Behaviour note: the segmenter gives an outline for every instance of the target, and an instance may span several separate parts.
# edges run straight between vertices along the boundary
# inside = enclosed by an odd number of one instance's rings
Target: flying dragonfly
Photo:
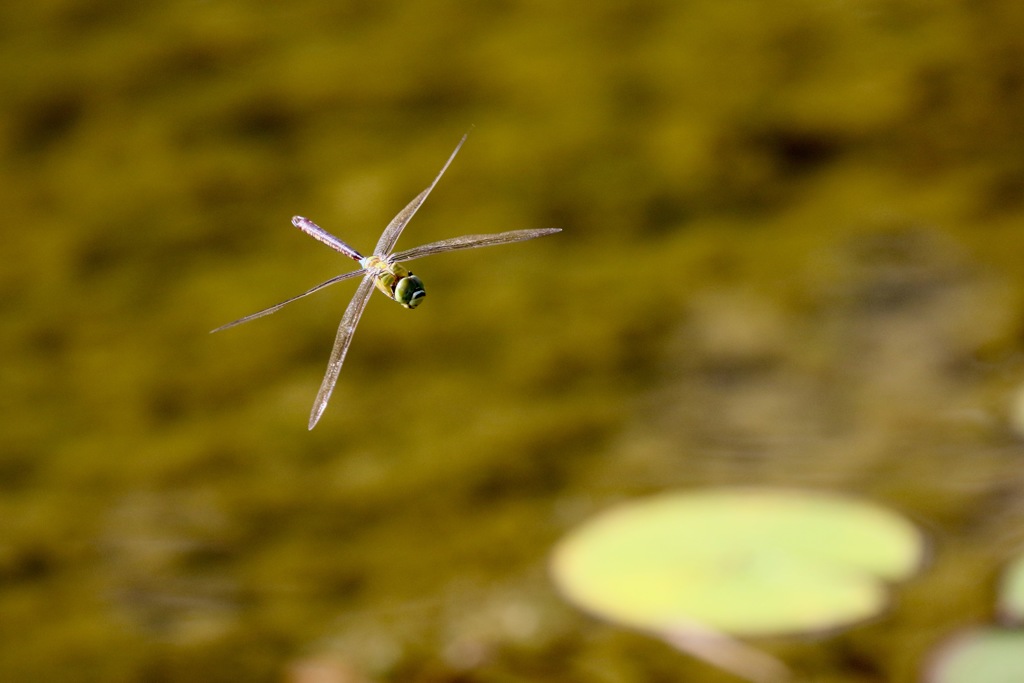
[[[395,216],[382,233],[372,254],[365,256],[309,219],[301,216],[292,217],[293,225],[312,237],[359,263],[360,269],[333,277],[296,296],[212,330],[217,332],[274,313],[286,305],[340,281],[359,276],[363,278],[341,319],[326,372],[313,406],[308,425],[310,431],[317,424],[325,409],[338,377],[359,320],[368,302],[374,286],[389,298],[408,309],[414,309],[422,302],[426,294],[422,280],[401,264],[414,259],[445,252],[518,242],[560,232],[560,228],[518,230],[492,234],[455,237],[393,253],[394,246],[403,230],[444,174],[466,140],[467,134],[460,141],[432,183]]]

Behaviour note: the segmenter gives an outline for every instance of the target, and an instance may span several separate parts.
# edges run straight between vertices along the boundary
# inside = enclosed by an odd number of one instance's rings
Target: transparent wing
[[[535,229],[512,231],[494,234],[480,235],[468,235],[444,240],[412,248],[392,255],[388,260],[393,263],[407,261],[438,253],[518,242],[560,232],[561,228],[550,228],[546,229]]]
[[[374,250],[374,255],[383,256],[389,254],[394,247],[403,229],[419,208],[448,168],[467,138],[468,132],[462,138],[430,186],[422,192],[394,217],[383,232]]]
[[[307,218],[300,216],[293,216],[292,221],[293,225],[301,230],[306,234],[357,261],[361,261],[363,257],[359,252],[343,241],[329,233],[312,221]]]
[[[316,292],[332,284],[363,274],[364,270],[360,269],[334,277],[313,287],[306,291],[268,308],[221,326],[211,331],[212,333],[224,330],[273,313],[290,303]]]
[[[368,274],[364,278],[357,289],[344,314],[340,323],[327,369],[313,406],[308,427],[311,431],[319,420],[325,409],[338,377],[357,325],[372,292],[374,281],[373,277]]]

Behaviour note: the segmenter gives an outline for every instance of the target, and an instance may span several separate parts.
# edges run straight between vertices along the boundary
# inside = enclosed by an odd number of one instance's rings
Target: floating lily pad
[[[886,583],[911,575],[921,563],[924,545],[920,532],[902,517],[873,504],[829,494],[763,489],[731,489],[690,493],[672,493],[621,505],[592,519],[559,543],[552,556],[552,576],[563,595],[582,608],[612,621],[661,634],[668,639],[688,624],[732,635],[757,636],[835,628],[876,615],[887,605]]]
[[[1017,625],[1024,623],[1024,556],[1012,562],[1003,576],[999,594],[999,611],[1004,620]]]
[[[1024,680],[1024,632],[993,628],[978,628],[958,636],[942,648],[930,667],[926,677],[927,683],[1019,683]]]

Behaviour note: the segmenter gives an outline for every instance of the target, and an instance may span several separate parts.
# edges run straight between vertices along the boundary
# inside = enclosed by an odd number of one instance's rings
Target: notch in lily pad
[[[786,668],[767,655],[736,641],[734,637],[760,637],[838,629],[878,615],[889,605],[888,584],[911,576],[922,564],[926,544],[920,531],[901,515],[869,502],[833,494],[769,489],[730,489],[671,493],[622,504],[583,524],[557,545],[551,559],[551,574],[561,594],[580,608],[612,622],[654,634],[678,648],[752,681],[784,680]]]

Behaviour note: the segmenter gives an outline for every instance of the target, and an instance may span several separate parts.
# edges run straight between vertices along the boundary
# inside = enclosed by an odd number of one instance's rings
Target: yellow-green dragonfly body
[[[387,296],[408,309],[416,308],[422,301],[426,294],[422,281],[400,263],[438,253],[517,242],[559,232],[559,228],[523,230],[483,235],[467,235],[431,243],[396,253],[392,251],[402,231],[436,185],[466,140],[465,134],[430,186],[413,199],[385,228],[372,254],[365,257],[346,243],[324,230],[309,219],[299,216],[293,217],[292,222],[299,229],[321,242],[359,262],[359,269],[332,278],[280,303],[217,328],[213,333],[275,312],[287,304],[340,281],[362,275],[362,279],[341,320],[327,369],[312,410],[308,426],[311,430],[323,414],[339,374],[356,327],[374,286]]]

